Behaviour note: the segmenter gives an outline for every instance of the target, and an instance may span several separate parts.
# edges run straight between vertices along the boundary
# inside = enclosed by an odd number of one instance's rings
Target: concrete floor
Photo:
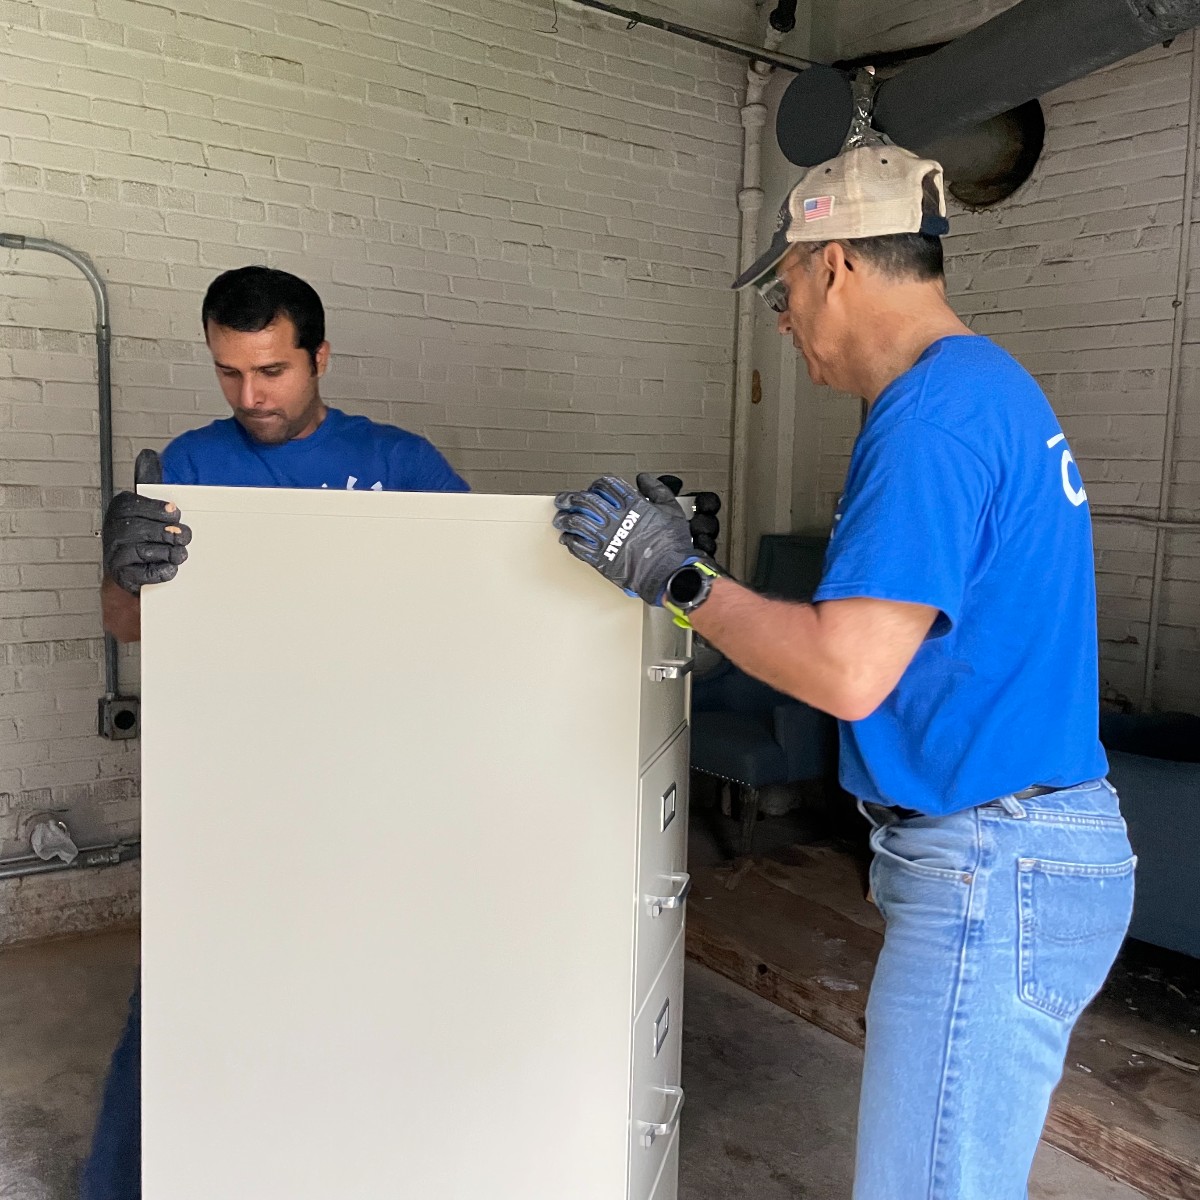
[[[683,1134],[680,1200],[841,1200],[849,1196],[859,1051],[695,965],[689,965],[683,1080],[688,1094]],[[121,1026],[137,958],[137,934],[123,932],[0,954],[0,1197],[4,1200],[73,1200],[79,1162],[87,1146],[105,1066]],[[1138,1193],[1112,1183],[1068,1157],[1044,1148],[1035,1171],[1034,1200],[1138,1200]]]
[[[128,931],[46,944],[0,954],[0,1196],[5,1200],[75,1200],[79,1164],[88,1146],[107,1061],[123,1025],[138,958],[137,933]]]
[[[685,994],[683,1082],[687,1097],[682,1130],[680,1200],[846,1200],[851,1194],[854,1133],[861,1051],[697,965],[689,963]],[[1140,1194],[1043,1144],[1036,1162],[1030,1192],[1031,1200],[1145,1200]]]

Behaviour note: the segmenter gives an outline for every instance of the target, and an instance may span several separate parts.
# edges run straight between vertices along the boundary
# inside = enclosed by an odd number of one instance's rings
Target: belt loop
[[[1013,795],[999,797],[995,803],[999,804],[1009,816],[1015,819],[1025,819],[1027,815],[1026,809]]]

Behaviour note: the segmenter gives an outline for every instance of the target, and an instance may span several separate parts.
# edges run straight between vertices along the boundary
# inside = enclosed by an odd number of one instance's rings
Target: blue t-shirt
[[[362,416],[351,416],[330,407],[321,423],[311,435],[275,446],[256,443],[231,416],[179,436],[168,445],[162,455],[164,482],[195,485],[402,491],[469,491],[468,487],[437,449],[424,438],[394,426],[378,424]]]
[[[925,604],[940,610],[932,629],[896,687],[875,712],[861,721],[841,723],[841,785],[862,799],[937,815],[962,810],[1035,784],[1063,786],[1103,776],[1108,766],[1098,735],[1098,661],[1094,565],[1089,511],[1084,487],[1054,412],[1033,378],[1005,351],[981,336],[956,336],[939,340],[879,395],[857,440],[815,601],[868,597]]]

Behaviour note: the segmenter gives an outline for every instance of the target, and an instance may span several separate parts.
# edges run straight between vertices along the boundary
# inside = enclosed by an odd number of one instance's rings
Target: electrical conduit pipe
[[[87,256],[62,244],[43,238],[0,232],[0,248],[48,252],[68,260],[83,274],[91,286],[95,298],[96,318],[95,325],[99,400],[98,417],[100,472],[100,515],[101,521],[113,494],[113,460],[111,376],[111,333],[107,292],[103,279]],[[105,634],[105,695],[111,699],[118,694],[118,652],[115,637]]]

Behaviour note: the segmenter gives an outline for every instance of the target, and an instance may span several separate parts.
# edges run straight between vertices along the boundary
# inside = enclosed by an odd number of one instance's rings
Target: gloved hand
[[[717,538],[720,527],[717,517],[721,507],[721,501],[716,493],[705,491],[686,494],[693,499],[694,513],[689,522],[689,526],[694,546],[703,555],[710,558],[715,556],[717,551]],[[674,496],[678,497],[682,493],[683,482],[679,477],[667,474],[658,476],[658,479],[669,487]]]
[[[711,557],[717,554],[717,538],[721,528],[717,517],[721,507],[720,497],[714,492],[698,492],[694,494],[695,513],[689,524],[694,544],[700,552]]]
[[[669,578],[678,568],[702,559],[694,548],[687,521],[669,486],[648,472],[637,475],[637,490],[618,477],[606,476],[595,481],[587,490],[560,493],[554,500],[558,512],[552,524],[561,531],[560,541],[575,557],[587,563],[620,588],[652,605],[660,605]]]
[[[106,512],[102,528],[103,571],[127,592],[138,596],[142,585],[164,582],[173,578],[187,557],[186,545],[191,541],[191,530],[181,522],[178,508],[125,490],[113,497]],[[135,483],[140,484],[162,482],[160,457],[153,450],[143,450],[138,456],[135,466]]]

